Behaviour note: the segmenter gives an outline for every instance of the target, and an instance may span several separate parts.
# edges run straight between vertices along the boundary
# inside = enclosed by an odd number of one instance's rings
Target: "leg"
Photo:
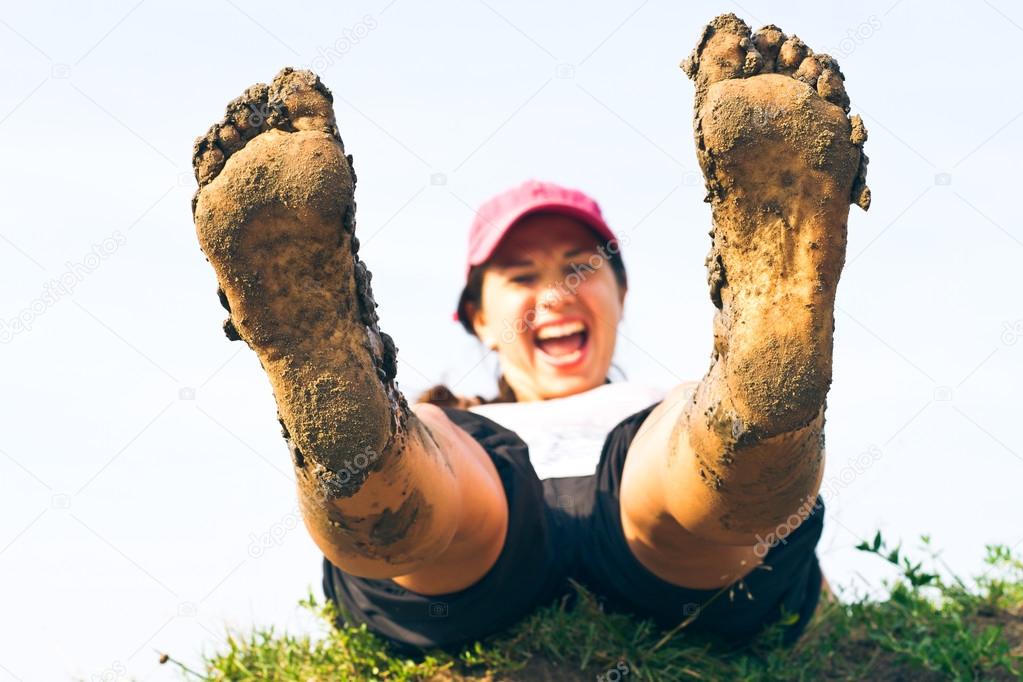
[[[427,407],[411,412],[395,384],[396,351],[392,340],[378,329],[369,273],[357,255],[353,196],[355,180],[351,157],[345,155],[334,119],[329,92],[312,73],[284,69],[269,86],[256,84],[228,105],[226,117],[195,143],[194,161],[199,187],[192,207],[201,248],[216,271],[222,302],[231,314],[224,326],[229,338],[242,339],[256,352],[272,386],[285,436],[291,443],[301,508],[307,529],[329,560],[352,574],[380,578],[398,577],[411,589],[444,592],[469,586],[489,570],[501,548],[507,511],[496,471],[482,448],[449,422],[442,411]]]
[[[695,127],[698,154],[708,187],[714,225],[712,251],[708,259],[712,299],[718,309],[714,321],[714,352],[710,370],[694,391],[679,388],[648,419],[629,452],[622,483],[622,522],[634,554],[654,573],[675,584],[704,588],[727,584],[751,572],[771,540],[794,529],[811,511],[823,472],[823,435],[825,396],[830,385],[834,297],[844,258],[849,201],[869,205],[862,145],[866,135],[859,117],[847,118],[848,100],[837,64],[827,55],[813,55],[802,42],[769,25],[752,37],[748,27],[733,15],[724,15],[711,22],[684,68],[696,82]]]

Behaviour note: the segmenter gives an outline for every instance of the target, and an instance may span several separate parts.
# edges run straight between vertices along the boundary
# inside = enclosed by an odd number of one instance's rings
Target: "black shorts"
[[[538,608],[572,592],[568,579],[578,581],[599,597],[606,608],[652,619],[662,628],[671,628],[695,614],[686,630],[710,633],[732,640],[748,638],[786,614],[799,615],[794,624],[786,626],[785,641],[795,641],[816,609],[821,589],[821,573],[814,549],[821,535],[824,511],[820,497],[808,518],[766,554],[763,564],[729,589],[698,590],[679,587],[660,579],[642,566],[629,549],[621,526],[618,501],[622,471],[628,447],[640,426],[655,404],[621,421],[607,436],[595,475],[539,480],[531,464],[526,444],[513,432],[484,417],[468,411],[444,408],[451,420],[477,440],[494,461],[510,505],[506,542],[494,566],[481,580],[463,591],[430,597],[407,591],[390,580],[367,579],[346,574],[324,558],[324,592],[338,606],[344,622],[367,625],[369,629],[409,649],[454,648],[506,629]]]

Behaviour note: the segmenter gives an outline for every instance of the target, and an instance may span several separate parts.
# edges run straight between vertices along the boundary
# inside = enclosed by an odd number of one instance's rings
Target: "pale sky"
[[[198,666],[200,652],[222,644],[224,627],[312,627],[295,603],[311,588],[320,597],[320,556],[298,523],[288,456],[274,416],[273,395],[253,353],[223,337],[214,274],[199,250],[190,217],[192,143],[250,83],[269,80],[284,65],[314,67],[334,93],[340,128],[359,175],[358,231],[380,305],[381,324],[400,348],[399,383],[409,396],[440,379],[465,392],[492,392],[496,363],[449,318],[461,284],[466,234],[474,207],[497,191],[534,176],[581,188],[598,198],[612,227],[625,237],[630,289],[616,362],[630,380],[663,387],[702,376],[709,361],[712,313],[703,266],[711,220],[695,160],[690,121],[692,86],[677,67],[713,14],[732,10],[756,27],[771,22],[840,59],[855,112],[867,122],[871,212],[851,211],[846,272],[839,288],[834,379],[827,415],[829,510],[819,551],[828,579],[851,594],[892,575],[882,563],[851,548],[877,530],[911,548],[928,532],[950,571],[979,574],[985,542],[1023,547],[1019,494],[1023,473],[1023,439],[1017,426],[1023,365],[1022,239],[1017,172],[1023,138],[1023,95],[1016,72],[1023,10],[1007,0],[968,2],[694,2],[378,1],[284,5],[270,2],[114,0],[102,3],[5,3],[0,9],[0,201],[0,415],[0,680],[178,678],[157,664],[157,650]],[[30,328],[11,332],[19,316]]]

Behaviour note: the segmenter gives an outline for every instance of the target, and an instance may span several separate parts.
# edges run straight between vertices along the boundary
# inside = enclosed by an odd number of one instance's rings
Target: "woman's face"
[[[610,251],[588,227],[571,217],[554,214],[535,214],[521,219],[499,244],[484,273],[480,309],[470,313],[477,334],[484,344],[497,350],[502,373],[520,401],[542,400],[575,394],[599,386],[605,381],[615,347],[617,326],[622,317],[625,289],[619,286],[613,270],[607,259]]]

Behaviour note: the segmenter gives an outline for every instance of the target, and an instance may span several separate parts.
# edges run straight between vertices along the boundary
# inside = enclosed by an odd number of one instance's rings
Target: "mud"
[[[193,163],[199,188],[192,202],[199,245],[218,275],[218,298],[229,315],[223,326],[228,338],[243,340],[257,355],[272,385],[282,431],[296,468],[306,524],[336,533],[344,550],[400,563],[409,555],[409,528],[428,520],[433,508],[415,491],[392,495],[370,515],[342,517],[331,502],[352,498],[376,472],[399,466],[413,416],[396,386],[397,352],[393,339],[379,330],[370,272],[358,256],[354,193],[356,179],[353,158],[345,152],[334,118],[331,93],[313,73],[283,69],[269,85],[257,84],[227,105],[225,116],[194,143]]]
[[[346,555],[397,566],[406,566],[418,563],[428,557],[433,548],[422,544],[413,529],[417,526],[428,526],[431,522],[433,508],[419,491],[406,490],[403,501],[393,511],[377,501],[371,507],[371,512],[363,515],[353,514],[343,514],[333,507],[322,505],[318,499],[308,497],[300,489],[299,496],[302,506],[303,518],[307,526],[316,530],[319,537],[330,538]]]
[[[816,53],[801,40],[770,24],[755,33],[737,16],[728,13],[709,22],[682,68],[696,85],[693,130],[713,216],[712,245],[707,259],[709,292],[716,309],[712,363],[685,418],[684,433],[697,457],[701,480],[725,502],[722,517],[732,528],[754,528],[765,519],[781,519],[816,487],[822,465],[823,410],[831,379],[834,298],[844,261],[849,203],[868,208],[871,194],[865,183],[867,160],[861,149],[868,136],[860,116],[850,117],[844,75],[833,57]]]
[[[370,536],[377,547],[388,547],[406,538],[410,530],[420,514],[425,510],[430,509],[420,491],[413,490],[395,512],[385,508],[377,517],[370,519],[371,526]]]

